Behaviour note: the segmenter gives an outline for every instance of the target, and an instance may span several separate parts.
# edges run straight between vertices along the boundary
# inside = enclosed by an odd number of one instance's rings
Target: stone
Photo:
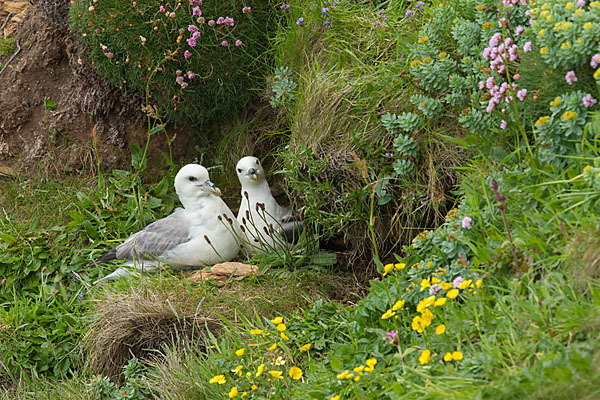
[[[252,274],[256,274],[258,270],[258,266],[236,262],[224,262],[226,263],[217,264],[212,267],[210,271],[202,270],[196,272],[189,277],[190,280],[195,281],[201,281],[210,278],[214,278],[221,281],[225,281],[231,277],[237,277]]]

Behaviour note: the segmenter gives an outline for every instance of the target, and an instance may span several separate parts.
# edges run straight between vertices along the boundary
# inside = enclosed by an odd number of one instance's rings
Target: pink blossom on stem
[[[570,71],[566,73],[568,74],[565,75],[565,79],[568,84],[570,85],[577,81],[578,80],[573,70]]]
[[[159,12],[163,13],[167,12],[166,11],[165,7],[161,5],[159,9]]]
[[[577,3],[576,3],[578,7],[584,7],[586,4],[587,3],[583,0],[578,0]]]
[[[191,57],[192,55],[192,53],[188,50],[187,49],[184,53],[184,57],[187,59]]]
[[[524,31],[524,27],[522,26],[517,26],[516,30],[515,28],[515,33],[516,35],[520,35]]]
[[[192,13],[194,16],[198,16],[198,17],[202,15],[201,9],[197,6],[192,9]]]
[[[241,44],[243,44],[241,40],[237,39],[239,40],[236,40],[235,45],[238,47],[243,45]]]
[[[596,105],[597,100],[591,96],[591,94],[587,93],[582,99],[583,105],[586,107],[592,107],[595,103]]]
[[[532,43],[530,40],[523,45],[523,51],[526,53],[531,51],[532,49]]]
[[[229,42],[225,40],[221,42],[221,46],[225,47],[229,45],[228,43]]]
[[[593,56],[592,57],[590,61],[590,66],[594,68],[596,68],[600,63],[600,53],[599,55],[598,53]]]
[[[505,120],[501,120],[500,127],[503,131],[504,130],[507,128],[507,122]],[[463,220],[463,228],[464,226],[464,218]],[[464,217],[467,218],[469,217]],[[470,224],[469,225],[470,227]]]
[[[527,94],[527,89],[522,89],[518,91],[516,95],[517,97],[520,101],[524,101],[525,98]]]
[[[184,89],[188,86],[188,83],[187,82],[183,82],[182,84],[181,82],[181,88]]]

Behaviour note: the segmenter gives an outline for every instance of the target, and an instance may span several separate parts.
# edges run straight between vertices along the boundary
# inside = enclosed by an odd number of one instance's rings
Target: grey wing
[[[189,223],[184,217],[185,211],[179,207],[174,213],[162,219],[149,224],[147,227],[131,236],[123,243],[115,248],[116,252],[116,258],[125,258],[130,260],[134,257],[144,259],[152,259],[160,256],[165,252],[173,248],[190,240],[189,231]]]

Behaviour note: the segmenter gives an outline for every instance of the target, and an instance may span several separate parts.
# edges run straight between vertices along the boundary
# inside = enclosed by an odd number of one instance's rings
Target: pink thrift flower
[[[94,6],[91,6],[88,8],[89,12],[93,12],[95,10]]]
[[[599,55],[598,53],[593,56],[592,57],[590,61],[590,66],[594,68],[596,68],[600,63],[600,53]]]
[[[192,53],[188,50],[187,49],[184,53],[184,57],[187,59],[191,57],[192,55]]]
[[[243,7],[242,12],[243,14],[250,13],[251,13],[251,7]]]
[[[198,31],[198,27],[194,25],[189,25],[188,27],[188,31],[193,33],[194,32]]]
[[[221,46],[225,47],[229,45],[228,43],[229,42],[225,40],[221,42]]]
[[[192,36],[192,38],[187,39],[187,42],[190,47],[195,47],[197,43],[196,42],[196,38],[195,40]]]
[[[182,71],[180,70],[176,70],[176,75],[178,76],[182,74]]]
[[[503,131],[504,130],[507,128],[507,122],[505,120],[501,120],[500,127]],[[465,228],[465,219],[469,217],[465,217],[463,220],[463,228]],[[470,227],[470,220],[469,222],[469,229]]]
[[[110,59],[112,59],[114,55],[113,54],[112,52],[109,52],[105,53],[105,56]]]
[[[532,43],[530,40],[523,45],[523,50],[526,54],[526,52],[530,52],[532,49]]]
[[[517,97],[520,101],[524,101],[525,98],[527,94],[527,89],[522,89],[518,91],[516,95]]]
[[[161,5],[159,9],[159,12],[163,13],[167,12],[166,11],[165,7]]]
[[[184,83],[184,78],[183,76],[179,76],[176,78],[176,82],[181,85],[182,84]]]
[[[596,99],[591,96],[591,94],[587,94],[583,97],[582,101],[584,106],[587,107],[592,107],[597,101]]]
[[[176,16],[175,12],[171,12],[168,16],[171,18],[175,18]]]
[[[191,71],[188,71],[187,74],[188,79],[193,79],[195,78],[195,74]]]
[[[192,9],[192,12],[194,16],[198,16],[198,17],[202,15],[202,13],[199,7],[198,8],[197,6]]]
[[[583,0],[578,0],[577,3],[576,3],[578,7],[584,7],[586,4],[587,3]]]
[[[181,88],[184,89],[187,87],[188,87],[188,83],[184,82],[182,83],[181,84]]]
[[[453,280],[453,287],[456,288],[465,280],[463,277],[459,276]],[[463,220],[463,228],[464,226],[464,220],[468,218],[468,228],[466,226],[465,229],[466,229],[470,229],[471,225],[471,219],[470,217],[465,217]]]
[[[209,19],[208,25],[212,27],[215,25],[215,21],[211,19],[210,21]]]
[[[567,72],[566,76],[565,74],[565,79],[568,84],[570,85],[577,81],[578,80],[574,72],[574,71],[570,70],[572,71]]]
[[[197,40],[200,38],[201,34],[199,31],[197,31],[192,34],[192,39]]]
[[[490,57],[491,51],[492,50],[491,47],[486,47],[483,52],[483,56],[486,60],[487,59]]]
[[[236,40],[235,44],[237,47],[242,46],[242,41],[238,39],[239,40]]]
[[[517,26],[516,30],[515,28],[515,34],[517,35],[521,35],[519,34],[523,33],[524,29],[522,26]]]
[[[224,23],[225,19],[223,17],[219,17],[216,22],[217,25],[220,25]]]

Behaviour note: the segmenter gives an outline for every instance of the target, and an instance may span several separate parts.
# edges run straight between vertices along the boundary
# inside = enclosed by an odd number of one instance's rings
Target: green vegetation
[[[0,40],[0,56],[11,56],[14,52],[16,48],[16,39],[14,38],[8,37],[10,38],[4,38]]]
[[[437,0],[426,3],[298,0],[263,9],[253,7],[251,16],[275,22],[269,51],[256,57],[273,57],[272,76],[248,83],[272,101],[257,113],[277,112],[277,130],[261,137],[274,170],[281,170],[284,186],[301,209],[307,225],[326,239],[345,238],[347,247],[337,253],[338,266],[332,268],[333,254],[268,254],[255,257],[258,275],[197,283],[166,271],[101,287],[88,286],[118,264],[91,266],[88,262],[129,234],[173,210],[177,200],[172,190],[174,164],[158,183],[145,184],[146,152],[132,145],[132,170],[100,173],[96,181],[77,178],[72,182],[1,181],[0,270],[3,275],[0,316],[0,383],[9,390],[4,398],[121,398],[209,399],[246,397],[256,399],[595,399],[600,397],[600,125],[598,106],[600,75],[600,1],[539,0],[534,5],[514,0]],[[211,162],[231,163],[248,141],[248,130],[266,130],[273,119],[240,117],[229,124]],[[94,13],[102,8],[77,2],[76,11]],[[152,101],[165,110],[173,105],[154,94]],[[165,78],[150,74],[137,80],[153,84]],[[162,56],[148,56],[147,65],[164,65]],[[371,279],[365,289],[353,283],[355,277]],[[105,62],[115,60],[117,56],[96,55]],[[143,4],[133,4],[118,12],[129,12]],[[103,33],[117,42],[119,34]]]

